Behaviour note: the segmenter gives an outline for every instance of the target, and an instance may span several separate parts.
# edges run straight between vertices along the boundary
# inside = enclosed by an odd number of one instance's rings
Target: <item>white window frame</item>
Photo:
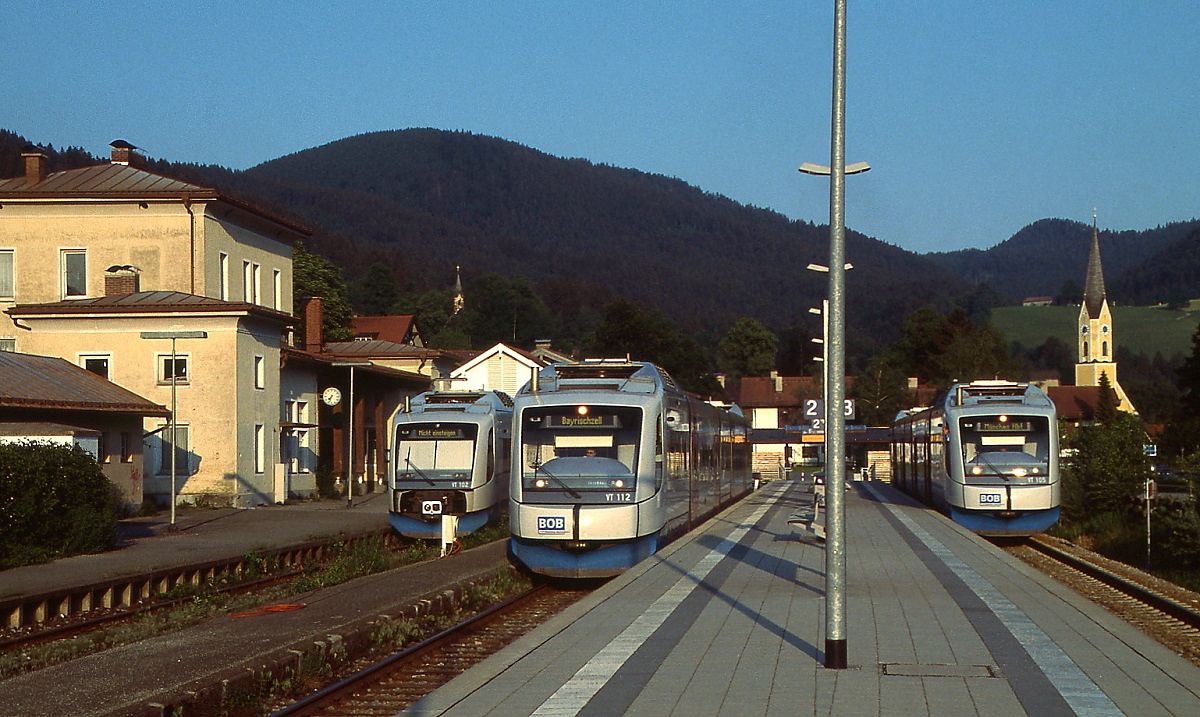
[[[273,272],[273,299],[272,308],[282,311],[282,271],[276,268]]]
[[[252,263],[252,297],[249,302],[257,305],[260,304],[261,290],[261,265],[257,263]]]
[[[243,301],[253,304],[252,297],[253,286],[252,281],[252,266],[251,262],[247,260],[243,260],[243,288]]]
[[[0,249],[0,301],[16,299],[16,254],[15,249]]]
[[[263,474],[265,471],[265,428],[264,424],[254,424],[254,442],[254,464],[253,468],[255,474]]]
[[[258,390],[264,390],[266,381],[265,370],[265,357],[261,355],[255,355],[253,360],[254,380],[254,388]]]
[[[167,369],[168,363],[172,358],[172,353],[158,353],[156,359],[156,377],[158,385],[171,385],[172,381]],[[175,352],[174,357],[177,363],[183,361],[183,368],[182,377],[177,377],[174,383],[178,386],[185,386],[190,384],[191,378],[191,355],[187,353],[181,353]]]
[[[107,380],[111,380],[112,374],[112,357],[111,353],[103,352],[96,352],[92,353],[81,353],[77,354],[77,365],[86,370],[90,370],[87,365],[90,360],[105,360],[105,374],[101,376]]]
[[[225,301],[229,301],[229,255],[222,251],[219,255],[219,264],[218,279],[219,283],[218,292],[218,298]]]
[[[87,249],[60,249],[60,285],[61,297],[64,299],[71,299],[84,298],[88,296],[87,289],[88,280],[87,271]],[[83,261],[83,282],[82,293],[70,293],[68,283],[68,262],[70,257],[82,257]]]

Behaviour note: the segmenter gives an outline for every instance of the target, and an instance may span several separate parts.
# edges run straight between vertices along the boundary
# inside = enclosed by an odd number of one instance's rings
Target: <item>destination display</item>
[[[1001,421],[998,419],[986,419],[963,424],[964,429],[975,430],[981,432],[1010,432],[1028,433],[1033,431],[1032,421],[1027,420],[1016,420],[1010,419],[1006,421]]]
[[[544,427],[549,428],[609,428],[616,429],[622,427],[618,416],[612,414],[586,415],[550,415],[545,417]]]
[[[459,440],[471,438],[461,426],[415,426],[398,429],[398,435],[401,440]]]

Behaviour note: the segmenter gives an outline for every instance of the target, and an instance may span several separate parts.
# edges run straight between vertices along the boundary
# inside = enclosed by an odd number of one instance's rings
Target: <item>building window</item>
[[[252,267],[251,262],[247,261],[243,261],[243,301],[253,303],[253,298]]]
[[[79,355],[79,365],[86,370],[106,379],[109,379],[110,360],[110,356],[106,354],[100,355]]]
[[[219,254],[218,289],[218,299],[229,301],[229,255],[223,252]]]
[[[265,426],[257,423],[254,427],[254,473],[259,474],[263,473],[265,464]]]
[[[265,389],[265,360],[263,356],[254,356],[254,385],[256,389]]]
[[[64,299],[85,297],[87,293],[86,278],[86,250],[62,250],[62,295]]]
[[[0,338],[0,352],[16,352],[16,341],[12,338]]]
[[[120,435],[120,446],[121,462],[126,463],[132,463],[134,454],[132,434],[129,432],[122,432]]]
[[[159,354],[158,359],[158,384],[189,384],[190,371],[189,370],[189,355],[174,354],[174,358],[171,354]]]
[[[15,298],[15,251],[10,249],[0,250],[0,299],[10,299]]]
[[[273,271],[273,301],[272,306],[274,309],[282,311],[282,272],[277,269]]]
[[[110,434],[106,432],[101,432],[98,443],[98,461],[102,464],[106,464],[111,462],[110,443]]]
[[[256,263],[252,265],[252,297],[249,301],[255,304],[260,304],[261,288],[261,266]]]
[[[176,475],[188,475],[192,473],[190,462],[190,426],[178,424],[175,428],[176,445],[174,454],[176,463],[175,470]],[[160,456],[159,475],[171,475],[172,438],[172,430],[169,425],[160,432]]]

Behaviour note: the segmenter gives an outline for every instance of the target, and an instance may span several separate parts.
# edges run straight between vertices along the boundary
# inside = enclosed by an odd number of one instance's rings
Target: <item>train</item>
[[[680,389],[668,373],[651,363],[613,359],[587,359],[543,367],[514,399],[514,445],[509,510],[511,557],[530,571],[553,578],[603,578],[618,575],[753,489],[749,423],[737,407],[717,407]]]
[[[513,399],[501,391],[430,391],[414,397],[393,420],[393,454],[389,513],[390,523],[395,531],[406,537],[432,539],[442,536],[442,516],[454,516],[457,520],[455,536],[473,532],[497,518],[507,498],[511,460]]]
[[[919,500],[944,510],[956,523],[984,536],[1026,536],[1044,531],[1059,520],[1061,491],[1056,407],[1046,393],[1030,383],[998,380],[955,383],[935,400],[931,407],[900,412],[891,430],[892,483]]]

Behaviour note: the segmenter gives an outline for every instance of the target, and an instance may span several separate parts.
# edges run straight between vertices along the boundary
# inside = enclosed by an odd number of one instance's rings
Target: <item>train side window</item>
[[[489,479],[494,476],[495,472],[496,457],[494,443],[494,430],[490,430],[487,439],[488,452],[487,457],[487,476]]]

